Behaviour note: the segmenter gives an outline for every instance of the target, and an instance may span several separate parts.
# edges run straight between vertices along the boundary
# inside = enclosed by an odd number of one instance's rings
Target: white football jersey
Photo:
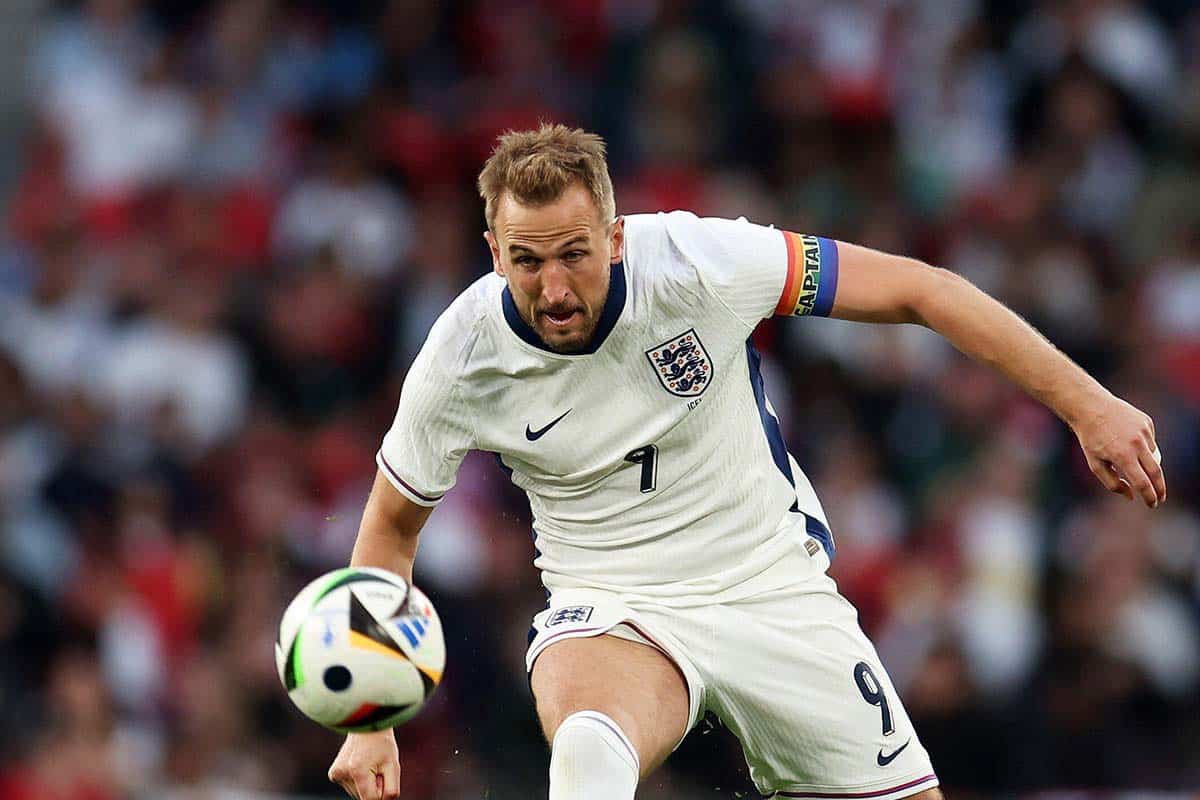
[[[837,282],[837,242],[734,220],[708,219],[679,212],[626,216],[624,262],[613,265],[608,298],[588,351],[570,355],[550,351],[520,317],[503,278],[491,273],[475,282],[439,317],[405,379],[396,417],[378,455],[378,464],[396,488],[416,504],[434,506],[453,485],[463,455],[470,449],[495,452],[513,482],[527,492],[534,519],[535,562],[548,589],[585,586],[654,596],[705,599],[733,591],[795,547],[834,549],[826,517],[808,479],[786,450],[775,413],[764,393],[758,356],[748,338],[759,321],[774,314],[829,314]]]

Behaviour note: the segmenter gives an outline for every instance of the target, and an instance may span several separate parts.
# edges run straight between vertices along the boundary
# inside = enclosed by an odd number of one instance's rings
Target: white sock
[[[610,717],[595,711],[581,711],[568,716],[557,729],[552,743],[549,800],[633,800],[640,771],[639,757],[626,735]]]

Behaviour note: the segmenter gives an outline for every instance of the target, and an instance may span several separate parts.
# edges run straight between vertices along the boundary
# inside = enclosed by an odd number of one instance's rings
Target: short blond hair
[[[537,206],[553,202],[573,183],[580,182],[590,193],[605,223],[615,219],[615,201],[606,158],[606,144],[600,136],[577,128],[573,129],[561,124],[543,124],[537,130],[510,131],[502,135],[479,175],[477,185],[485,206],[485,216],[489,230],[493,229],[497,207],[502,196],[507,192],[521,204]]]

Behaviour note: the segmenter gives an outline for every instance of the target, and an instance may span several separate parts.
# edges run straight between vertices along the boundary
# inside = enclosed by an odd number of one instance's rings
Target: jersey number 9
[[[625,461],[635,464],[641,464],[641,471],[640,492],[645,493],[653,492],[656,488],[658,449],[655,445],[649,444],[631,451],[624,457]]]

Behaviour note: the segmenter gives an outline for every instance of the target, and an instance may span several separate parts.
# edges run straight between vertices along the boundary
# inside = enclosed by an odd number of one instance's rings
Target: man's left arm
[[[936,331],[967,356],[995,368],[1056,413],[1075,432],[1092,471],[1106,488],[1134,500],[1136,491],[1151,508],[1166,500],[1165,478],[1159,462],[1153,422],[1147,414],[1113,395],[1020,317],[957,274],[913,260],[838,241],[837,246],[837,282],[831,317],[857,321],[883,323],[917,323]]]

